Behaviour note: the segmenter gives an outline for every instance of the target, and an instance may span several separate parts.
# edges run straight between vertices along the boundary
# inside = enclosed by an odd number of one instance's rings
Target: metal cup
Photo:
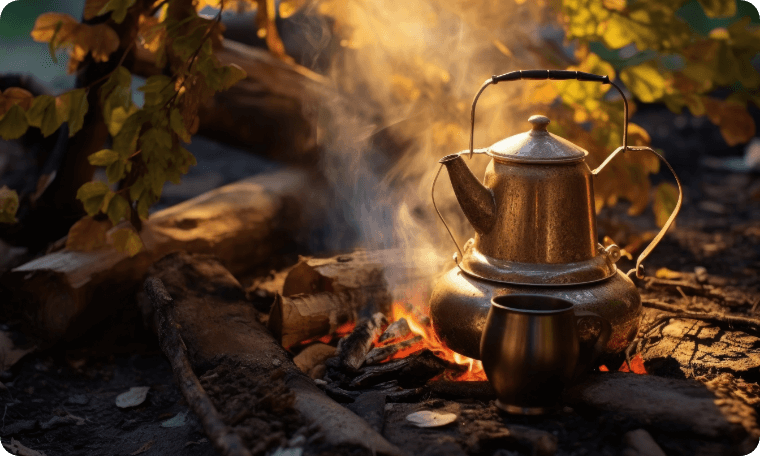
[[[600,327],[609,329],[609,324],[598,315],[588,312],[576,315],[571,302],[562,299],[537,295],[508,295],[493,298],[480,345],[482,363],[487,377],[497,393],[498,399],[496,405],[510,413],[532,415],[554,412],[559,408],[563,388],[575,377],[579,354],[579,338],[577,326],[581,319],[597,319]],[[600,346],[601,339],[610,332],[602,330],[597,339],[596,346]]]

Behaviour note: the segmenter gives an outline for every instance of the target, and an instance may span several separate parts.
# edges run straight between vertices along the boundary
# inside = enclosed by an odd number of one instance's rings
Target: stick
[[[749,317],[734,316],[709,312],[698,312],[686,311],[679,307],[659,300],[649,299],[645,299],[642,303],[643,306],[652,308],[675,314],[673,315],[660,316],[655,320],[656,324],[664,319],[677,318],[692,319],[719,324],[729,324],[744,328],[749,328],[760,329],[760,319]]]
[[[189,406],[201,420],[204,430],[218,450],[225,456],[251,456],[239,436],[222,422],[217,411],[193,371],[187,356],[187,349],[179,332],[180,329],[173,317],[174,302],[160,279],[149,277],[145,283],[145,290],[153,306],[158,324],[158,335],[161,348],[171,363],[178,384]]]

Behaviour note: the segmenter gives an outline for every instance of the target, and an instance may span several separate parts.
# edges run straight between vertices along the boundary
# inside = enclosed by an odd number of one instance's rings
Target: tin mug
[[[497,393],[498,398],[496,405],[506,412],[518,414],[533,415],[554,412],[560,407],[562,389],[578,376],[579,346],[578,324],[587,319],[601,328],[594,342],[594,351],[598,354],[609,336],[610,325],[601,317],[590,312],[575,312],[572,303],[562,299],[538,295],[507,295],[493,298],[480,345],[482,363],[488,379]]]

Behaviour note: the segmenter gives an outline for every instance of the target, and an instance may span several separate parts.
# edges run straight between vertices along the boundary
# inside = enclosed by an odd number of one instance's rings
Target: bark
[[[18,267],[3,276],[3,284],[11,296],[3,301],[3,311],[6,317],[21,312],[29,325],[29,329],[48,342],[75,338],[123,305],[131,304],[133,297],[149,266],[167,253],[180,250],[216,254],[231,271],[239,273],[270,261],[271,257],[303,240],[305,231],[311,223],[303,222],[310,217],[303,194],[309,183],[309,175],[300,171],[285,170],[266,175],[255,176],[214,190],[154,214],[145,223],[141,235],[145,249],[133,257],[110,248],[87,252],[63,250],[46,255]]]
[[[236,279],[217,261],[209,256],[174,253],[157,262],[149,274],[161,280],[175,301],[174,316],[195,372],[203,372],[225,362],[236,364],[248,375],[266,381],[274,369],[284,370],[284,382],[295,395],[294,407],[308,422],[318,425],[324,434],[325,442],[333,447],[348,446],[367,448],[375,454],[386,455],[402,454],[400,450],[388,442],[358,417],[329,398],[307,377],[294,364],[287,353],[258,321],[255,309],[248,302],[209,293],[209,290],[223,289],[243,291]]]
[[[358,324],[352,333],[341,340],[338,348],[338,352],[341,364],[347,367],[351,370],[358,370],[362,365],[375,340],[380,336],[385,328],[388,324],[386,317],[381,313],[376,313],[370,318]]]

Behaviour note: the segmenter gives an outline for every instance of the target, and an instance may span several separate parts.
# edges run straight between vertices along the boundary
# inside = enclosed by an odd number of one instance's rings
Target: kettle
[[[622,352],[636,335],[641,317],[641,299],[629,275],[644,276],[643,262],[672,224],[682,204],[682,188],[673,168],[659,153],[648,147],[628,146],[628,103],[621,89],[605,76],[567,70],[524,70],[493,76],[482,85],[472,102],[469,150],[443,157],[433,183],[433,203],[435,207],[434,189],[442,168],[446,166],[459,206],[476,233],[463,247],[459,247],[440,212],[435,208],[456,246],[455,267],[439,279],[431,295],[430,315],[433,328],[443,344],[454,351],[479,360],[479,344],[493,297],[514,294],[537,294],[568,300],[574,304],[575,310],[595,313],[604,319],[612,329],[603,345],[605,353]],[[624,99],[623,145],[610,154],[600,166],[592,170],[586,162],[588,151],[546,130],[550,120],[542,115],[530,116],[531,130],[502,140],[485,149],[474,149],[473,142],[476,103],[483,91],[491,84],[525,79],[578,80],[612,85]],[[594,203],[593,177],[618,155],[629,152],[646,152],[654,154],[664,162],[675,178],[679,191],[676,207],[661,230],[637,259],[635,268],[625,274],[615,267],[621,251],[615,244],[604,247],[597,242],[596,213]],[[483,154],[491,157],[482,182],[470,171],[462,157]],[[602,328],[588,328],[585,339],[596,341]]]

